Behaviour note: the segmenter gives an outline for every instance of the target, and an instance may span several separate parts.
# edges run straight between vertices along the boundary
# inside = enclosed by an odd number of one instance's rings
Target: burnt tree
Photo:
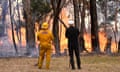
[[[32,15],[31,11],[30,0],[25,0],[23,1],[24,13],[25,17],[24,17],[26,22],[26,26],[25,24],[26,30],[26,41],[27,47],[26,45],[27,49],[27,55],[33,54],[32,53],[33,49],[34,51],[35,45],[35,38],[34,25],[32,22]]]
[[[100,52],[99,47],[99,42],[98,29],[97,16],[96,4],[96,0],[90,0],[90,8],[91,22],[91,33],[92,39],[91,37],[92,41],[91,39],[92,43],[92,51],[97,52],[97,53]]]

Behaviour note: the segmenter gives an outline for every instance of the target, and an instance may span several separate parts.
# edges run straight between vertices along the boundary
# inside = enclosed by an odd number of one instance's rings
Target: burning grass
[[[61,57],[59,57],[55,58],[57,57],[52,58],[50,70],[46,70],[44,65],[43,68],[42,70],[41,68],[41,70],[37,68],[38,67],[34,65],[37,63],[37,58],[19,58],[21,57],[17,58],[0,58],[0,72],[119,72],[120,70],[120,61],[119,63],[120,59],[120,56],[114,56],[116,57],[110,56],[98,56],[94,55],[96,56],[82,56],[81,58],[82,66],[81,64],[82,68],[81,70],[77,70],[73,71],[69,68],[69,61],[67,56]]]

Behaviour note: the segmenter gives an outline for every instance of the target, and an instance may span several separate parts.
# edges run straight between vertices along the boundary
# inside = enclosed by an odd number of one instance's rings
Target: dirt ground
[[[38,69],[38,67],[34,65],[37,63],[37,58],[20,57],[4,58],[0,58],[0,72],[120,72],[120,56],[82,56],[81,59],[82,64],[81,65],[82,69],[80,70],[71,70],[69,67],[69,60],[68,56],[65,56],[61,57],[53,57],[51,61],[51,65],[49,70],[46,70],[45,67],[45,61],[42,69]]]

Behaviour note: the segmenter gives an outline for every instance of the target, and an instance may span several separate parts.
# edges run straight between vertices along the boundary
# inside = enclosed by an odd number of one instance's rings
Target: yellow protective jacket
[[[37,36],[40,42],[40,47],[51,47],[51,42],[52,42],[54,38],[52,33],[48,30],[41,30],[39,31]]]

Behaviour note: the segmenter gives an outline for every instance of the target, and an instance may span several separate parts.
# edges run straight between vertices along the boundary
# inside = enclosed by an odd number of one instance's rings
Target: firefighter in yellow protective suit
[[[40,42],[40,51],[38,61],[38,66],[40,70],[42,67],[43,62],[45,54],[46,56],[46,69],[49,69],[51,56],[52,49],[51,46],[54,38],[52,33],[51,33],[49,29],[48,31],[48,23],[44,22],[41,27],[41,29],[38,33],[37,37]]]

